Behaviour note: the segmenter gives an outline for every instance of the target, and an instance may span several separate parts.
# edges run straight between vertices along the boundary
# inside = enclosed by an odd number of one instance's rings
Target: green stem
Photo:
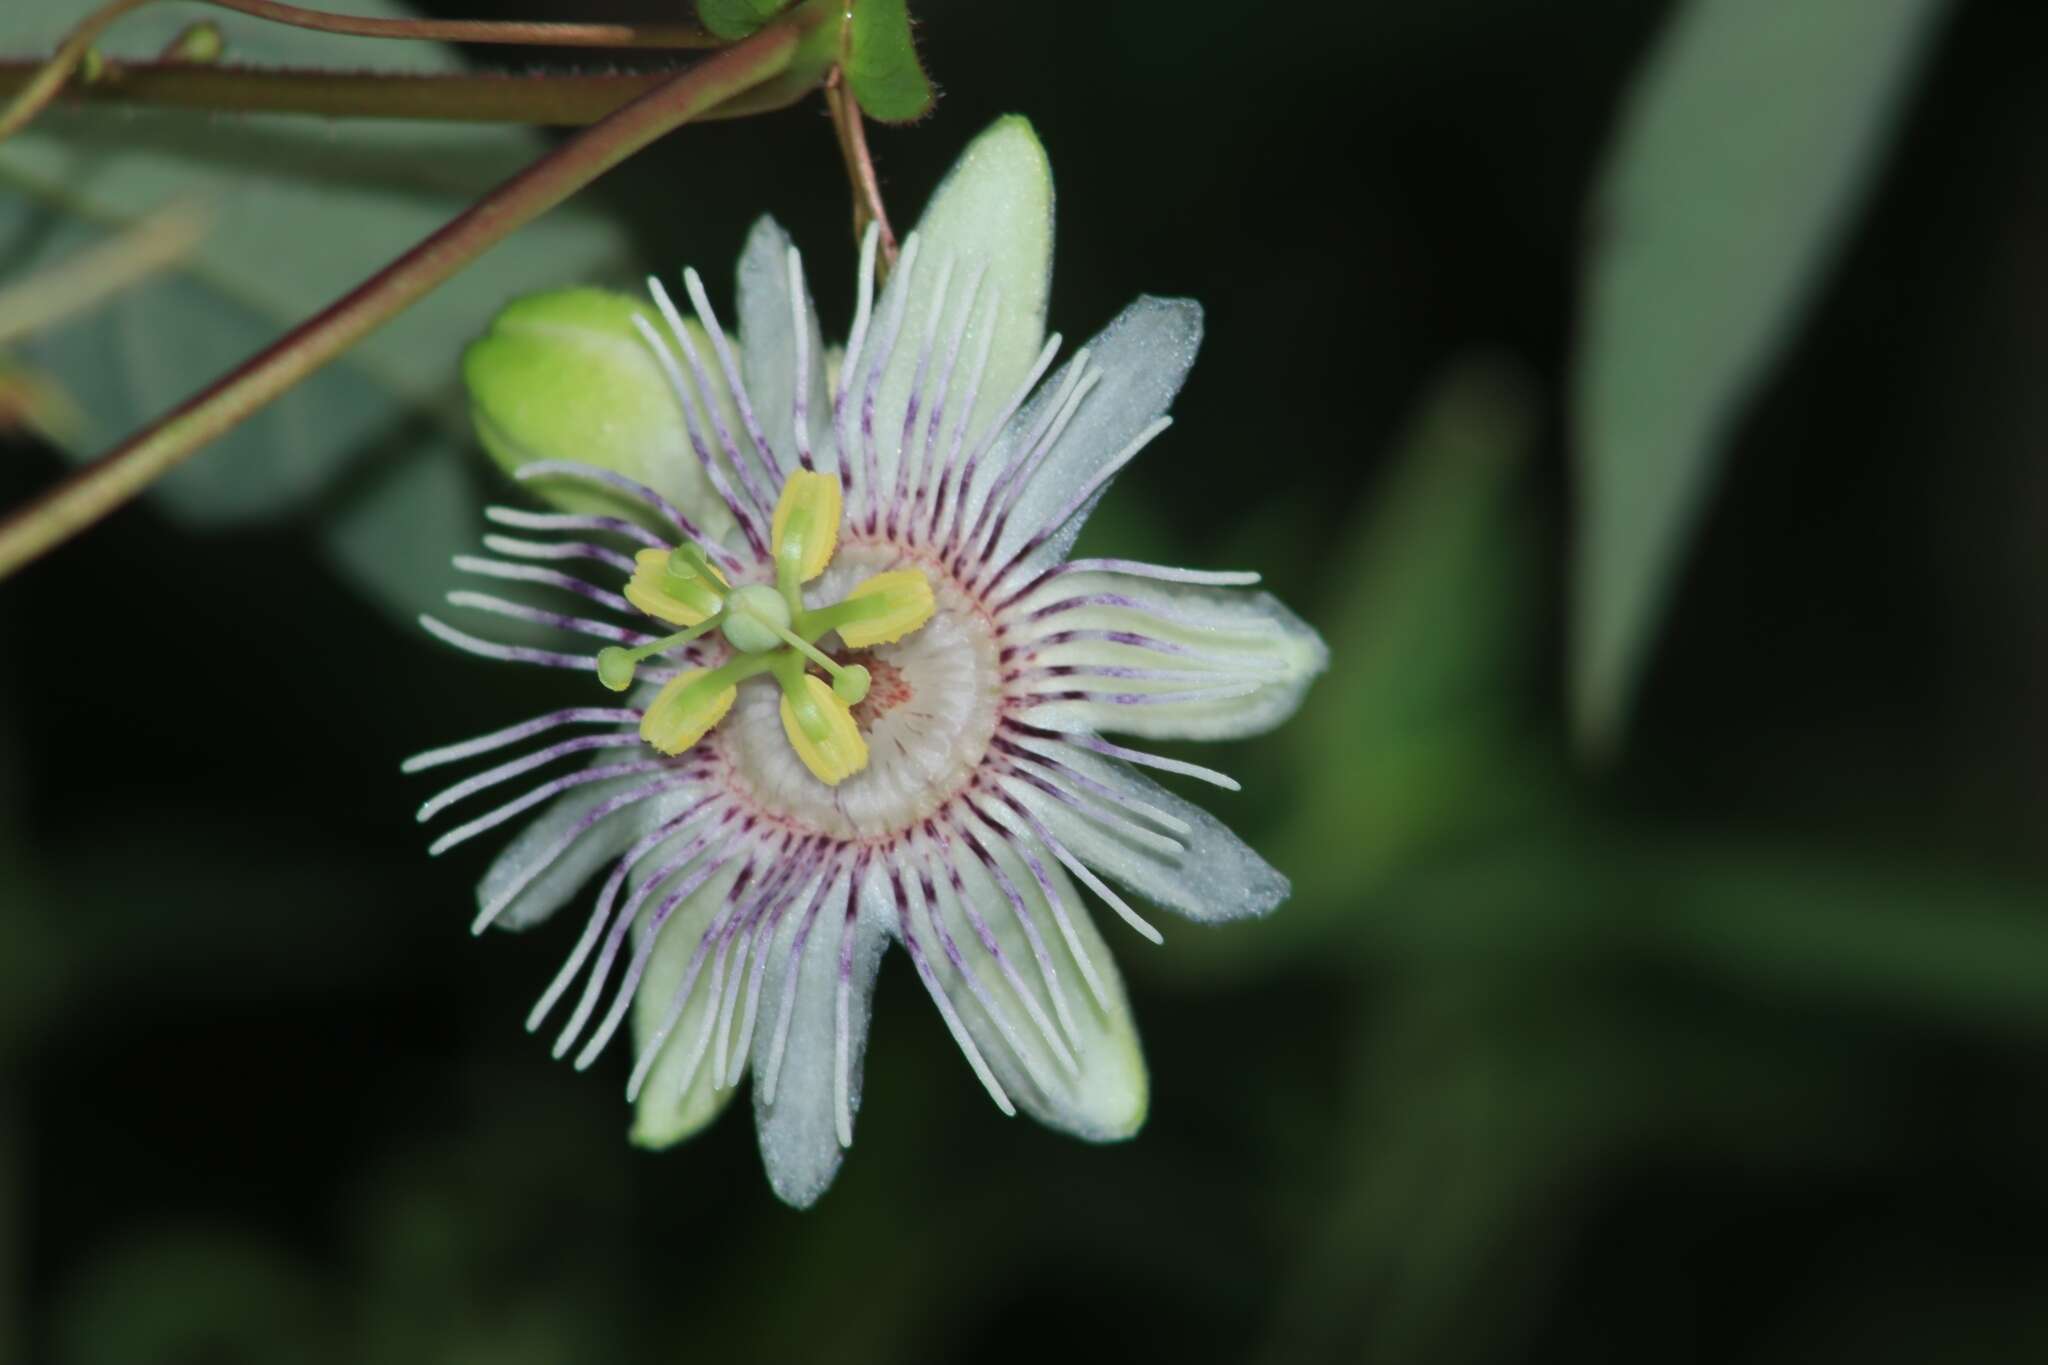
[[[812,0],[790,15],[675,77],[566,142],[511,178],[347,295],[196,396],[75,473],[0,524],[0,579],[5,577],[119,507],[209,442],[233,428],[509,235],[652,141],[738,93],[778,85],[792,100],[823,74],[802,69],[795,59],[812,29],[836,12],[823,0]]]

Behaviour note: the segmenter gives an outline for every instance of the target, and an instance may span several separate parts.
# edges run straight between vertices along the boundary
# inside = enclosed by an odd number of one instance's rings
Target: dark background
[[[1059,191],[1053,325],[1084,337],[1138,291],[1199,296],[1211,330],[1173,432],[1117,484],[1090,539],[1167,562],[1254,567],[1332,639],[1334,667],[1288,730],[1213,755],[1247,790],[1201,797],[1297,880],[1298,895],[1268,923],[1170,931],[1162,950],[1111,929],[1153,1068],[1153,1116],[1133,1143],[1094,1149],[993,1112],[900,961],[883,968],[858,1142],[833,1190],[804,1215],[772,1199],[743,1109],[667,1155],[627,1147],[623,1053],[579,1077],[519,1027],[566,944],[561,928],[472,942],[466,927],[482,850],[429,861],[400,757],[561,702],[565,685],[459,658],[353,597],[290,525],[199,539],[132,509],[0,589],[0,1358],[58,1362],[831,1360],[1996,1361],[2048,1358],[2048,868],[2039,852],[2048,781],[2048,93],[2038,4],[1963,2],[1943,26],[1863,217],[1734,446],[1618,761],[1602,770],[1575,761],[1562,725],[1562,578],[1570,543],[1563,402],[1590,188],[1617,104],[1666,7],[1616,0],[1274,5],[951,2],[921,9],[923,52],[945,95],[925,124],[873,134],[888,201],[903,226],[964,142],[998,112],[1030,114],[1050,151]],[[849,312],[846,201],[828,124],[815,104],[764,119],[687,130],[595,190],[635,224],[650,269],[693,261],[717,285],[756,211],[773,211],[803,244],[833,332]],[[59,474],[56,457],[19,443],[0,451],[0,495],[16,503]]]

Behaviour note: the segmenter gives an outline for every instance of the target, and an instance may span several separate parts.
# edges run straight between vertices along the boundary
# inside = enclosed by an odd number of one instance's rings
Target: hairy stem
[[[456,42],[677,49],[715,47],[721,41],[696,26],[526,22],[395,20],[332,14],[274,0],[199,0],[215,7],[296,27],[349,36],[438,40]],[[46,62],[25,64],[26,74],[12,91],[13,98],[0,112],[0,142],[17,132],[54,101],[88,57],[99,37],[119,20],[152,0],[110,0],[73,29]],[[95,70],[90,84],[98,84],[104,72]],[[0,83],[0,94],[11,93]]]
[[[466,20],[382,19],[330,13],[272,0],[202,0],[216,7],[295,27],[346,36],[442,41],[455,43],[679,49],[720,47],[723,41],[697,25]]]
[[[879,281],[894,268],[899,246],[885,210],[874,166],[866,142],[862,111],[845,82],[841,70],[835,67],[825,82],[824,96],[836,133],[853,196],[852,211],[854,240],[859,244],[871,222],[879,225]]]
[[[61,96],[66,103],[343,117],[372,117],[580,127],[594,123],[672,78],[674,71],[628,71],[585,73],[387,73],[153,61],[125,62],[107,60],[89,84],[73,86]],[[704,118],[740,117],[788,104],[779,94],[746,92],[705,113]],[[44,67],[43,63],[0,60],[0,99],[24,89]]]
[[[0,524],[0,578],[12,572],[111,512],[212,440],[230,430],[523,225],[652,141],[736,94],[774,84],[792,100],[802,92],[796,80],[816,75],[791,69],[807,33],[835,11],[823,0],[813,0],[780,21],[695,66],[565,142],[497,188],[348,294],[219,381],[69,477]]]

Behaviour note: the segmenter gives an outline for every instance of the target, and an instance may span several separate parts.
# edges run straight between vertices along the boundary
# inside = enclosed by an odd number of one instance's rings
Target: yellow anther
[[[671,571],[671,551],[649,548],[639,551],[635,558],[635,570],[625,590],[625,596],[637,608],[655,618],[680,626],[693,626],[701,623],[722,609],[725,579],[706,563],[703,575],[685,579]]]
[[[911,568],[885,572],[871,577],[855,588],[846,600],[846,613],[855,617],[836,627],[845,646],[855,649],[895,642],[924,625],[934,614],[934,596],[928,580],[922,570]]]
[[[771,525],[771,549],[779,567],[788,555],[798,582],[808,582],[824,571],[834,552],[844,499],[838,477],[832,475],[799,469],[785,482]]]
[[[848,705],[835,694],[832,687],[819,677],[806,673],[795,689],[786,689],[780,709],[783,728],[789,743],[809,770],[826,785],[837,785],[866,766],[869,753]],[[791,691],[800,689],[800,695],[793,696]]]
[[[645,711],[640,728],[641,738],[662,754],[677,755],[691,747],[723,719],[734,703],[737,688],[729,682],[720,686],[707,669],[687,670],[666,684]]]

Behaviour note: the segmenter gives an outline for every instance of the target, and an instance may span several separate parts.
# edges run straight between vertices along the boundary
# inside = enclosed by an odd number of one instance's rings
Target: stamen
[[[673,625],[694,626],[721,611],[727,579],[712,568],[701,549],[690,543],[671,550],[645,549],[636,553],[632,577],[625,590],[625,597],[642,612]]]
[[[775,675],[785,694],[779,712],[786,738],[808,769],[827,785],[836,785],[867,766],[868,751],[847,702],[836,694],[835,687],[803,670],[801,658],[793,653],[776,655]]]
[[[801,601],[795,597],[794,585],[811,581],[824,571],[834,552],[843,511],[843,490],[838,477],[800,469],[789,477],[778,500],[771,526],[771,542],[779,584],[793,611],[801,610]]]
[[[641,737],[659,752],[674,756],[693,746],[729,712],[737,696],[735,683],[764,669],[759,656],[744,656],[714,670],[688,670],[667,683],[646,710],[640,729]]]
[[[924,571],[911,568],[882,573],[865,580],[841,603],[805,615],[804,625],[812,637],[835,629],[849,648],[859,649],[897,641],[926,624],[935,612],[935,597]]]

